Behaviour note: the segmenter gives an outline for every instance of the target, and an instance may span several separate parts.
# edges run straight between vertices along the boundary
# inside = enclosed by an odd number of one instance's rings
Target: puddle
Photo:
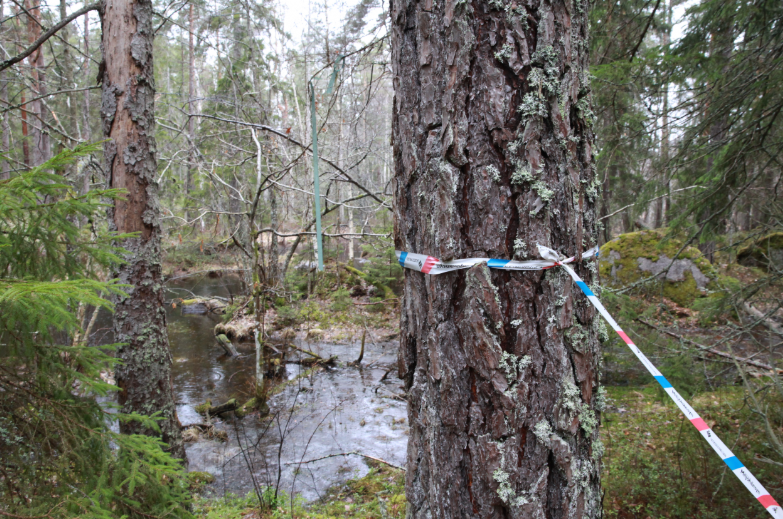
[[[308,343],[297,344],[325,357],[337,356],[339,365],[299,379],[300,364],[286,363],[284,377],[293,382],[269,401],[274,420],[260,423],[255,414],[240,419],[213,420],[217,428],[228,432],[229,441],[225,443],[207,440],[186,444],[190,470],[211,472],[217,480],[207,488],[207,493],[219,496],[228,492],[243,495],[258,486],[278,486],[288,493],[295,493],[307,500],[317,499],[328,487],[368,473],[367,465],[361,456],[327,456],[356,451],[401,466],[405,463],[408,429],[406,403],[392,397],[402,391],[396,375],[397,342],[374,343],[368,335],[362,368],[346,367],[346,363],[357,359],[360,347],[359,340],[348,344]],[[180,308],[167,308],[169,338],[173,360],[173,380],[179,418],[182,424],[203,423],[205,419],[193,409],[208,399],[220,404],[233,396],[244,402],[253,393],[254,351],[252,343],[237,343],[240,357],[226,357],[215,341],[212,328],[221,320],[217,315],[183,315]],[[167,298],[202,296],[230,297],[240,291],[239,280],[234,277],[211,278],[205,276],[171,281]],[[298,463],[324,457],[311,463]],[[391,369],[385,380],[380,379]]]

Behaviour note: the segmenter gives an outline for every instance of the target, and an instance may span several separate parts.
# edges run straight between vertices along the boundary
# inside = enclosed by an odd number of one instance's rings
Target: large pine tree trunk
[[[147,415],[161,411],[161,438],[167,443],[172,454],[181,458],[185,457],[173,395],[170,352],[166,329],[161,266],[160,212],[157,198],[155,141],[152,14],[152,0],[104,0],[102,23],[102,117],[104,136],[109,140],[104,144],[105,169],[110,187],[128,190],[124,200],[117,200],[109,218],[118,233],[139,233],[139,237],[123,240],[122,245],[127,251],[126,262],[117,273],[120,281],[129,285],[128,296],[118,299],[114,319],[115,340],[126,344],[118,351],[122,363],[116,370],[116,381],[120,388],[119,401],[125,413],[136,412]],[[120,425],[123,432],[155,434],[132,422]]]
[[[392,0],[392,53],[395,93],[393,132],[396,186],[396,248],[446,259],[472,257],[534,259],[536,242],[571,255],[596,244],[595,207],[600,188],[593,165],[592,115],[589,98],[587,42],[588,5],[586,1],[473,2],[418,0]],[[593,309],[561,268],[535,273],[496,271],[480,265],[467,270],[432,277],[406,270],[399,369],[409,395],[410,434],[406,481],[409,518],[470,517],[591,518],[601,516],[599,470],[602,448],[598,435],[599,322]],[[574,268],[590,284],[594,271],[581,262]]]

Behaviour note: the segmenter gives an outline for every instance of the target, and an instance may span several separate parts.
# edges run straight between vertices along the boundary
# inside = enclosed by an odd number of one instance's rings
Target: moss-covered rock
[[[779,268],[783,268],[783,232],[775,232],[767,235],[757,240],[751,244],[740,249],[737,254],[737,262],[743,266],[758,267],[766,269],[772,267]]]
[[[646,278],[661,274],[658,278],[639,287],[640,291],[659,293],[682,306],[690,307],[697,298],[704,296],[717,278],[717,271],[696,247],[686,247],[676,259],[672,259],[682,247],[682,241],[671,238],[664,240],[664,234],[659,231],[646,230],[622,235],[601,247],[600,256],[600,269],[602,281],[609,286],[624,287]]]

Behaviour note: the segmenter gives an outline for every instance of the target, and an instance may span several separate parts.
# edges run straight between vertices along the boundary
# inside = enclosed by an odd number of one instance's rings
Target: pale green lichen
[[[525,355],[526,356],[519,357],[513,354],[503,351],[500,358],[499,363],[500,368],[506,372],[506,378],[508,383],[511,384],[516,381],[517,375],[517,368],[521,372],[531,364],[532,360],[529,356]]]
[[[587,435],[590,436],[598,425],[598,420],[593,410],[590,409],[586,404],[582,404],[580,411],[579,418],[582,428]]]
[[[537,93],[529,92],[524,97],[521,104],[518,106],[518,110],[526,119],[534,116],[546,117],[547,113],[546,106],[540,99]]]
[[[607,405],[608,398],[606,389],[602,385],[597,389],[594,405],[595,409],[600,412],[604,411]]]
[[[540,94],[557,95],[560,84],[559,80],[557,78],[557,70],[552,68],[547,68],[546,70],[538,68],[533,68],[528,77],[529,86]]]
[[[571,411],[577,411],[580,403],[580,392],[573,382],[566,380],[563,385],[563,391],[562,395],[563,407]]]
[[[517,141],[512,141],[507,144],[507,148],[510,153],[515,154],[516,154],[518,150],[524,143],[520,140],[515,140]]]
[[[539,180],[533,183],[532,187],[536,192],[543,202],[548,203],[554,196],[554,191],[548,188],[548,187],[544,182]]]
[[[592,126],[595,120],[595,116],[590,105],[589,99],[586,97],[582,97],[576,104],[576,109],[577,107],[579,117],[585,121],[588,126]]]
[[[602,343],[604,343],[608,341],[610,337],[607,329],[603,319],[597,318],[593,320],[593,326],[599,341]]]
[[[547,445],[549,442],[553,434],[553,430],[548,422],[543,420],[536,424],[533,428],[534,434],[537,438],[542,444]]]
[[[499,485],[497,492],[498,495],[503,502],[508,504],[516,494],[515,490],[511,488],[509,479],[510,475],[498,467],[493,474],[493,478]]]
[[[595,176],[592,181],[585,189],[585,193],[587,197],[590,202],[594,202],[600,197],[602,188],[601,183],[599,177]]]
[[[513,52],[513,47],[509,43],[505,43],[499,51],[494,54],[495,58],[502,63],[503,62],[508,60],[511,56]]]
[[[521,325],[522,323],[522,321],[518,319],[516,320],[511,321],[510,325],[513,327],[517,327]]]
[[[589,468],[584,466],[578,467],[572,470],[573,479],[584,488],[588,487],[590,473]]]
[[[574,383],[567,379],[563,385],[563,392],[561,396],[562,406],[570,411],[574,412],[578,417],[582,428],[588,436],[592,434],[598,424],[598,421],[594,411],[586,404],[582,402],[581,393]]]
[[[519,22],[523,29],[523,30],[527,30],[529,27],[527,20],[527,12],[524,7],[518,6],[514,6],[510,4],[505,6],[506,18],[509,23],[513,24],[516,18],[518,18]]]
[[[510,475],[498,467],[493,474],[493,478],[499,485],[497,492],[498,495],[503,502],[510,505],[519,506],[529,503],[529,501],[523,496],[517,496],[515,490],[511,487],[510,480]]]
[[[521,238],[517,238],[514,242],[514,254],[524,258],[527,254],[527,245],[525,241]]]
[[[530,182],[534,180],[534,177],[532,173],[529,165],[525,164],[518,164],[511,178],[511,184],[517,185],[526,182]]]
[[[556,64],[558,61],[558,54],[556,50],[550,45],[536,50],[531,57],[531,59],[534,63],[549,64]]]
[[[585,349],[581,346],[586,343],[589,337],[587,333],[583,327],[578,324],[574,324],[565,334],[569,340],[572,347],[578,351],[582,351]]]
[[[499,183],[501,182],[501,178],[499,170],[493,165],[486,166],[486,170],[489,176],[494,182]]]
[[[592,458],[596,461],[600,460],[603,456],[605,452],[605,447],[603,443],[600,439],[596,439],[592,445]]]

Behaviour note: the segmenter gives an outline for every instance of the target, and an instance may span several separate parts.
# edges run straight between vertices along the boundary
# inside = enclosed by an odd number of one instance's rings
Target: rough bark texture
[[[104,146],[105,169],[110,187],[126,189],[125,200],[117,200],[109,217],[116,231],[123,233],[139,233],[138,237],[122,241],[122,246],[128,251],[125,264],[118,273],[120,281],[129,285],[128,296],[117,301],[114,326],[116,340],[126,344],[118,351],[123,363],[116,370],[117,384],[120,388],[119,401],[124,412],[136,412],[147,415],[161,412],[161,436],[176,457],[185,457],[174,401],[171,374],[171,359],[166,329],[160,256],[160,212],[157,197],[155,145],[154,136],[154,88],[152,50],[152,4],[150,0],[105,0],[102,19],[102,99],[101,112],[104,136],[109,139]],[[123,432],[155,434],[132,422],[120,425]]]
[[[593,139],[587,67],[587,1],[513,1],[391,0],[392,50],[395,93],[393,136],[395,167],[395,247],[446,259],[470,257],[535,258],[536,242],[570,255],[596,244],[595,206],[600,190],[593,163]],[[406,481],[409,518],[458,517],[592,518],[601,516],[599,470],[602,446],[598,437],[599,332],[604,330],[594,311],[565,272],[557,268],[538,273],[505,272],[479,267],[433,277],[406,270],[399,369],[408,391],[410,431]],[[575,268],[588,284],[593,280],[593,266],[579,263]]]

